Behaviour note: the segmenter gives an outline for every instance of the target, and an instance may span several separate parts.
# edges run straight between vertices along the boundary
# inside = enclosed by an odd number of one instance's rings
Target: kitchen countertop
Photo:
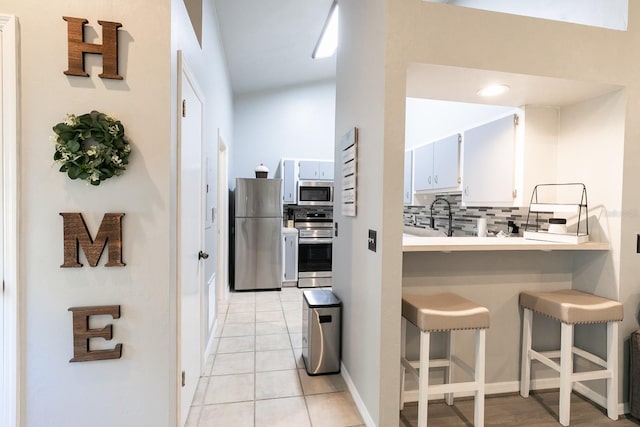
[[[573,251],[594,250],[605,251],[609,250],[609,243],[589,242],[578,244],[559,243],[525,239],[521,237],[424,237],[403,233],[403,252],[454,252],[477,251],[541,251],[568,250]]]

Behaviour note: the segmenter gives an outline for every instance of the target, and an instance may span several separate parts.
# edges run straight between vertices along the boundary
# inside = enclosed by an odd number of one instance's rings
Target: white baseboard
[[[520,385],[519,381],[508,381],[510,382],[488,383],[485,386],[485,395],[489,395],[509,393],[518,393],[520,389]],[[580,383],[574,383],[573,390],[577,393],[594,402],[602,407],[606,408],[606,397],[597,393],[588,387]],[[544,379],[533,379],[531,385],[531,390],[559,389],[559,378],[546,378]],[[418,390],[409,390],[405,392],[406,402],[414,402],[418,400]],[[628,402],[618,404],[618,416],[629,412]],[[473,392],[454,393],[454,397],[469,397],[473,396]],[[433,395],[430,399],[444,399],[444,395]]]
[[[212,329],[212,332],[206,345],[205,350],[204,358],[205,364],[209,357],[215,349],[215,345],[217,336],[217,329],[219,324],[217,318],[214,322],[214,325]]]
[[[348,373],[348,372],[343,362],[341,362],[341,375],[344,380],[360,414],[367,427],[376,427],[376,425],[368,411],[356,387]]]

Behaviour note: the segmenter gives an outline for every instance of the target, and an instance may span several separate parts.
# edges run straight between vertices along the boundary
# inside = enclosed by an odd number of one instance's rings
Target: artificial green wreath
[[[72,179],[81,179],[92,185],[98,185],[103,181],[114,176],[120,176],[126,168],[131,149],[124,133],[124,128],[121,122],[110,116],[97,111],[77,116],[68,113],[64,122],[56,124],[53,128],[55,135],[51,136],[55,146],[54,161],[61,165],[59,171],[65,173]]]

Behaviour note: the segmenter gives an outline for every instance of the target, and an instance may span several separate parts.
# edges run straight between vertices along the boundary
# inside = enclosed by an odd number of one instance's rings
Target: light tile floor
[[[214,345],[215,350],[207,362],[204,373],[199,382],[187,422],[187,427],[278,427],[282,426],[301,427],[340,427],[363,426],[363,422],[342,377],[337,375],[308,376],[301,357],[302,321],[302,289],[285,287],[280,291],[231,293],[229,304],[219,306],[219,324]]]

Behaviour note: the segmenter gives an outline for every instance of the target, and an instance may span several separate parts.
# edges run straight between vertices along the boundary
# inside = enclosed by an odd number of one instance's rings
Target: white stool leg
[[[405,401],[404,399],[405,393],[405,378],[406,370],[403,364],[400,362],[400,378],[401,382],[400,387],[400,410],[403,410]],[[406,331],[407,323],[406,319],[402,316],[401,323],[401,360],[406,358]]]
[[[564,426],[569,426],[570,420],[570,401],[572,389],[573,361],[572,353],[573,341],[573,325],[561,322],[561,334],[560,377],[559,419],[560,424]]]
[[[429,371],[430,332],[426,331],[420,331],[420,354],[419,377],[419,389],[418,412],[418,427],[427,427],[428,399]]]
[[[476,341],[475,350],[476,354],[475,367],[475,381],[478,387],[477,391],[475,392],[474,409],[474,427],[484,427],[484,407],[485,385],[485,360],[486,338],[486,329],[478,329],[476,332]]]
[[[445,381],[448,385],[449,384],[453,383],[453,366],[452,359],[454,344],[454,338],[455,334],[451,330],[447,332],[448,338],[448,343],[446,353],[446,357],[448,360],[448,365],[446,369],[445,376],[446,374]],[[450,406],[454,403],[454,393],[445,393],[445,403]]]
[[[530,352],[532,344],[532,326],[533,312],[525,307],[523,313],[522,343],[521,362],[520,391],[521,397],[528,397],[530,389],[531,359],[530,356]]]
[[[613,420],[618,420],[618,322],[607,322],[607,368],[611,373],[611,378],[607,380],[607,416]]]

